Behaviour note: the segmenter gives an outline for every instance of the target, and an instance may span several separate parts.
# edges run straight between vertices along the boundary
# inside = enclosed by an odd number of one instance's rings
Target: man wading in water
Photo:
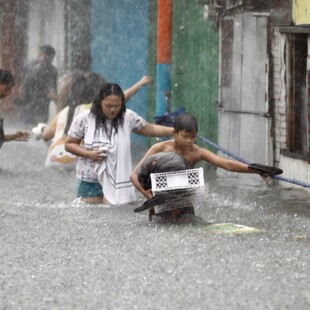
[[[263,173],[250,167],[249,165],[236,161],[223,158],[206,149],[195,144],[198,128],[198,124],[196,118],[189,113],[185,112],[177,116],[174,123],[174,139],[157,143],[150,148],[145,155],[132,172],[130,178],[136,189],[140,192],[151,202],[153,195],[150,185],[145,185],[142,180],[145,179],[145,173],[143,177],[143,172],[146,168],[146,165],[155,165],[159,155],[169,157],[173,153],[182,157],[184,161],[183,168],[177,163],[179,162],[176,158],[174,171],[185,169],[192,169],[199,161],[205,161],[215,166],[229,171],[241,173],[250,173],[259,174],[266,182],[268,177],[273,173]],[[188,201],[179,200],[175,205],[173,210],[170,205],[168,212],[164,207],[150,209],[150,220],[153,215],[157,215],[160,220],[166,222],[180,222],[189,214],[194,216],[194,210],[192,206],[188,206]],[[161,164],[161,171],[150,171],[154,173],[172,171],[171,166],[168,171],[166,166]],[[173,162],[169,164],[173,167]]]

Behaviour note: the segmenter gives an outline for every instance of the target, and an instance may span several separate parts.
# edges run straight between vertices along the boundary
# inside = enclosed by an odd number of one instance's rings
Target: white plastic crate
[[[195,169],[191,169],[169,172],[157,173],[153,173],[150,175],[151,179],[152,189],[153,193],[162,191],[178,189],[195,188],[204,186],[204,179],[203,168],[197,168]]]

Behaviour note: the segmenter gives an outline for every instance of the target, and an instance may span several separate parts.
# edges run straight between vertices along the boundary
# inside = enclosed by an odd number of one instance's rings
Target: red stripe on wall
[[[157,63],[171,63],[172,47],[172,0],[158,0],[158,28],[157,32],[158,34],[157,43]]]

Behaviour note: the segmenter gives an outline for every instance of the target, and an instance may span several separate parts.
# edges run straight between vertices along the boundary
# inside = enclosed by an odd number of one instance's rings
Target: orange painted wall
[[[172,47],[172,0],[158,0],[158,27],[157,50],[157,63],[171,63]]]

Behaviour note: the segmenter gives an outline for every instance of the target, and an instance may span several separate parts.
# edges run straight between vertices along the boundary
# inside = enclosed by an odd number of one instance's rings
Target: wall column
[[[158,0],[158,18],[157,41],[157,98],[156,115],[162,115],[169,111],[169,104],[171,93],[171,66],[172,44],[172,6],[173,0]]]

